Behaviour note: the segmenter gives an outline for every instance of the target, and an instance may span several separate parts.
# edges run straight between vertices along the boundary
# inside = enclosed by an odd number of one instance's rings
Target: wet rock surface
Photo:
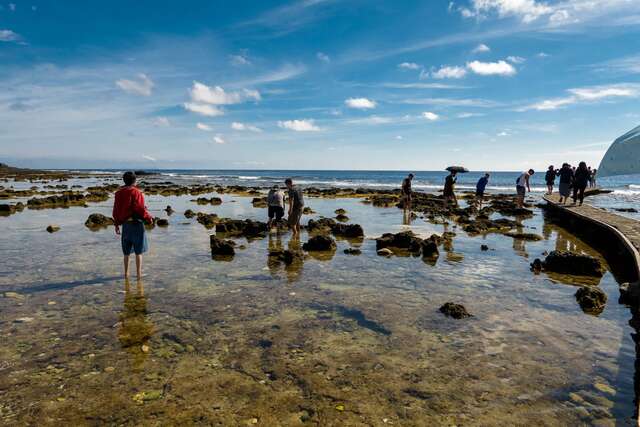
[[[601,262],[593,256],[565,251],[553,251],[542,261],[536,258],[531,266],[534,271],[540,271],[540,270],[557,273],[586,276],[598,277],[602,277],[604,273],[604,268]]]
[[[418,255],[422,254],[424,258],[431,258],[439,256],[438,246],[446,239],[435,234],[427,239],[422,239],[409,230],[401,232],[395,234],[391,233],[386,233],[376,239],[376,249],[378,252],[384,249],[389,249],[392,253],[394,249],[406,251],[414,255]],[[384,256],[389,253],[383,252]]]
[[[538,235],[533,233],[517,232],[507,232],[509,233],[504,233],[505,236],[511,237],[515,239],[525,240],[528,241],[538,241],[542,240],[542,237]]]
[[[463,305],[451,302],[447,302],[439,308],[439,311],[447,316],[451,317],[455,319],[460,319],[467,318],[472,316]]]
[[[336,251],[336,245],[335,240],[328,236],[324,235],[317,235],[311,237],[307,242],[302,245],[302,248],[306,251]]]
[[[56,232],[60,230],[60,227],[56,225],[49,225],[46,227],[46,231],[50,233],[52,233]]]
[[[214,205],[214,206],[223,204],[222,203],[222,199],[218,197],[214,197],[208,198],[202,197],[196,199],[196,203],[200,205]]]
[[[251,219],[240,220],[224,218],[220,218],[216,224],[216,233],[223,233],[230,236],[242,236],[250,239],[253,238],[260,238],[265,237],[268,230],[267,224],[263,222],[250,220]]]
[[[361,255],[362,253],[362,251],[360,249],[356,248],[347,248],[343,250],[343,254],[344,253],[348,255]]]
[[[577,290],[575,297],[581,308],[585,313],[597,315],[601,313],[604,309],[607,301],[607,297],[606,293],[597,287],[585,286]]]
[[[85,226],[91,229],[95,229],[104,228],[109,226],[114,225],[113,219],[105,216],[105,215],[98,213],[94,213],[89,215],[89,216],[85,222]]]
[[[231,240],[227,240],[221,239],[214,235],[210,235],[210,242],[211,254],[214,259],[221,257],[226,258],[232,258],[235,254],[235,243]]]
[[[205,228],[210,229],[216,226],[219,221],[219,218],[217,214],[208,214],[199,212],[195,215],[198,223],[202,224]],[[189,210],[185,212],[185,217],[190,218],[194,216],[193,212]]]

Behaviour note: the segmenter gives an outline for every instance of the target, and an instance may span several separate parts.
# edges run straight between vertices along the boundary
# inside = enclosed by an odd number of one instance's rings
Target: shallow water
[[[207,229],[181,214],[187,208],[227,217],[263,219],[267,210],[252,208],[249,198],[224,194],[222,206],[199,206],[189,201],[194,197],[147,197],[152,214],[166,218],[165,205],[175,208],[168,228],[149,231],[150,251],[144,260],[145,279],[127,284],[122,280],[119,241],[111,228],[93,232],[82,225],[93,211],[111,215],[111,202],[94,204],[89,208],[29,210],[0,220],[2,263],[0,273],[0,335],[0,419],[7,424],[137,424],[302,425],[306,423],[325,425],[518,425],[633,424],[635,346],[631,338],[630,309],[618,304],[618,285],[610,271],[598,282],[610,299],[600,316],[584,314],[574,299],[578,278],[531,274],[528,264],[545,251],[567,248],[601,256],[567,231],[546,222],[540,211],[524,222],[526,231],[543,235],[544,241],[525,242],[494,234],[472,238],[450,226],[457,235],[433,266],[415,257],[377,257],[373,237],[410,228],[425,237],[446,230],[419,218],[406,227],[397,208],[374,208],[355,199],[307,199],[318,215],[333,216],[334,209],[345,208],[351,221],[363,225],[367,238],[357,243],[339,239],[337,253],[306,259],[301,268],[281,266],[267,260],[268,248],[300,245],[287,233],[247,242],[230,263],[211,260]],[[437,310],[447,300],[464,304],[474,317],[461,321],[445,317]],[[361,247],[362,256],[345,255],[341,251],[351,245]],[[61,225],[61,231],[50,235],[43,229],[50,223]],[[482,252],[479,245],[487,244],[491,250]]]

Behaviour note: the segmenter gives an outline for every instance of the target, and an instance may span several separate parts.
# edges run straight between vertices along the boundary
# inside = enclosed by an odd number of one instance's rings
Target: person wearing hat
[[[276,226],[282,219],[284,215],[284,193],[279,189],[278,185],[274,185],[269,191],[267,196],[268,212],[268,227],[270,230],[274,223],[274,218]]]

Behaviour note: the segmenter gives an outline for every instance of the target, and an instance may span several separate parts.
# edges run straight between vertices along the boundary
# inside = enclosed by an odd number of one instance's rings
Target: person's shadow
[[[149,341],[154,331],[153,324],[147,319],[147,299],[144,293],[144,287],[142,281],[138,280],[134,291],[131,288],[130,280],[125,279],[125,294],[122,312],[120,314],[120,328],[118,332],[118,339],[123,349],[126,349],[132,356],[132,360],[134,369],[139,369],[146,359],[150,351]]]

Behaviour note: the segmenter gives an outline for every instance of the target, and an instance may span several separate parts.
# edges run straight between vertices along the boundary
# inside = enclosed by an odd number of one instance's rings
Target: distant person
[[[288,219],[289,226],[292,231],[294,236],[298,236],[300,232],[300,221],[304,205],[304,200],[302,190],[294,186],[291,178],[287,178],[285,181],[288,191],[289,200]]]
[[[586,188],[589,182],[590,176],[591,178],[591,173],[587,167],[586,163],[583,160],[579,165],[575,172],[574,176],[573,195],[573,199],[574,205],[579,199],[579,203],[580,207],[583,204],[584,194]]]
[[[530,192],[530,177],[535,173],[533,169],[529,169],[528,171],[524,172],[520,175],[516,181],[517,203],[520,208],[524,207],[524,201],[526,192]]]
[[[485,173],[477,182],[476,186],[475,201],[479,209],[481,210],[484,196],[484,193],[490,177],[490,173]]]
[[[592,168],[590,166],[586,169],[588,169],[588,187],[592,187],[593,186],[592,182],[593,176]]]
[[[444,200],[445,205],[448,205],[452,201],[455,206],[457,206],[457,199],[455,195],[454,189],[456,181],[457,171],[453,170],[445,179],[445,183],[443,192]]]
[[[593,169],[592,176],[592,183],[593,187],[596,187],[597,185],[597,180],[596,182],[597,174],[597,169]]]
[[[273,226],[275,220],[276,227],[284,216],[284,194],[276,184],[269,191],[267,196],[268,212],[268,216],[269,220],[267,224],[269,229]]]
[[[559,203],[564,204],[567,200],[570,195],[571,191],[571,187],[573,182],[573,173],[572,169],[568,163],[563,163],[562,168],[558,171],[559,181],[559,195],[560,193]]]
[[[403,205],[404,211],[411,211],[412,205],[412,181],[415,176],[411,173],[403,180],[401,188],[401,198]]]
[[[547,195],[551,195],[553,193],[553,189],[558,171],[556,170],[555,169],[553,165],[550,165],[545,175],[545,180],[547,187]]]
[[[124,256],[124,274],[125,278],[129,278],[129,258],[132,250],[135,254],[137,279],[141,279],[142,275],[142,254],[148,250],[148,244],[146,236],[144,222],[153,223],[153,218],[145,206],[145,201],[143,193],[135,186],[136,180],[136,176],[134,172],[129,171],[124,173],[123,180],[125,185],[116,192],[112,215],[114,221],[116,234],[121,236],[121,243]],[[122,226],[122,234],[119,227]]]

